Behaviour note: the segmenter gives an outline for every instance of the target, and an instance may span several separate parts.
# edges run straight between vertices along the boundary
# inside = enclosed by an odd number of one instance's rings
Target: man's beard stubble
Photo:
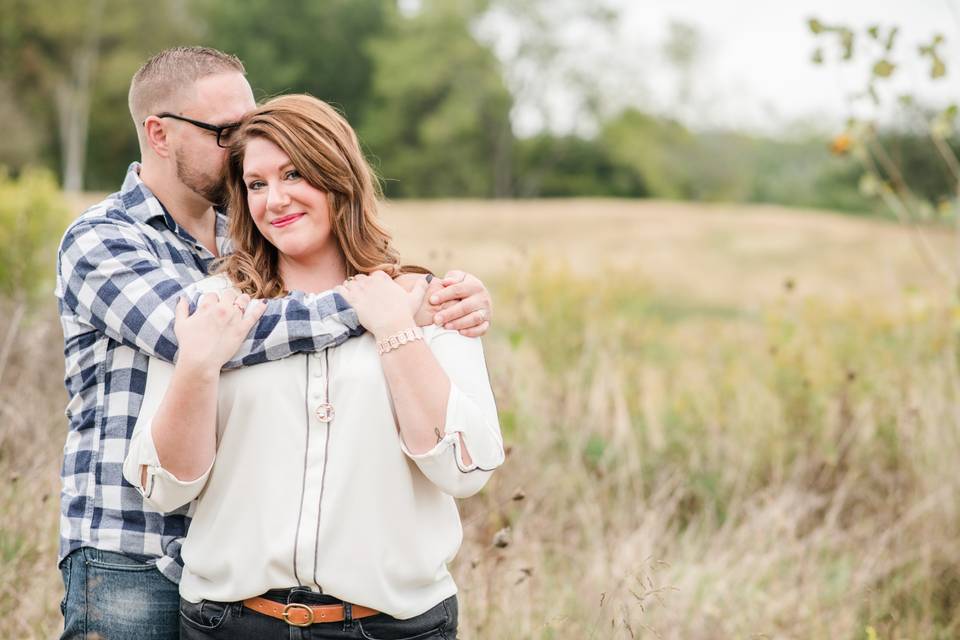
[[[192,169],[186,161],[180,149],[177,149],[175,153],[177,176],[181,183],[216,207],[224,207],[227,199],[227,190],[225,177],[222,172],[214,177],[209,176]]]

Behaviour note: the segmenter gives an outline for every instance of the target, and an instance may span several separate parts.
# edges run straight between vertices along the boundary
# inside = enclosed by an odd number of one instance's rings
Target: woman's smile
[[[288,226],[294,223],[306,215],[303,211],[298,213],[290,214],[282,216],[271,221],[270,224],[275,227],[280,228]]]

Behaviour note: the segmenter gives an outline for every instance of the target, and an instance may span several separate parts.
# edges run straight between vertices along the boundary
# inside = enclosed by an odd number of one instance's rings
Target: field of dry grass
[[[436,268],[464,267],[487,281],[495,298],[495,328],[484,343],[511,454],[483,493],[461,504],[466,538],[454,568],[461,590],[461,637],[466,640],[496,638],[952,638],[960,635],[960,474],[960,377],[956,334],[960,319],[946,284],[925,265],[907,232],[894,224],[781,208],[582,200],[578,201],[393,203],[383,211],[407,260]],[[0,383],[0,638],[53,638],[62,590],[55,563],[59,458],[65,434],[60,335],[53,304],[32,311]],[[954,239],[935,233],[929,241],[948,256]],[[0,339],[8,330],[9,307],[0,308]]]

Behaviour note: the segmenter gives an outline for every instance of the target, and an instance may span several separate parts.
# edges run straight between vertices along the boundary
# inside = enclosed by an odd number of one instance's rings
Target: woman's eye
[[[247,186],[248,191],[255,191],[260,189],[265,184],[261,181],[251,181]]]
[[[301,178],[300,173],[296,170],[291,170],[286,173],[286,178],[291,180],[295,180]]]

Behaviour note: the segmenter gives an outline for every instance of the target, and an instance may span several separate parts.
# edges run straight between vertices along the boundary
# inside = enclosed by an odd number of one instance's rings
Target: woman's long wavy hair
[[[243,178],[243,160],[248,142],[255,138],[263,138],[277,145],[289,158],[294,167],[309,184],[327,193],[332,233],[345,260],[347,276],[383,270],[394,277],[402,272],[427,272],[418,266],[401,267],[398,252],[392,247],[390,234],[377,218],[377,203],[381,196],[379,181],[364,158],[356,134],[344,118],[327,103],[308,95],[286,95],[271,100],[245,116],[230,146],[225,170],[229,197],[229,232],[234,251],[219,262],[216,271],[227,275],[240,290],[254,297],[267,298],[283,295],[285,288],[280,275],[277,249],[265,239],[254,224],[247,200],[247,190]]]

